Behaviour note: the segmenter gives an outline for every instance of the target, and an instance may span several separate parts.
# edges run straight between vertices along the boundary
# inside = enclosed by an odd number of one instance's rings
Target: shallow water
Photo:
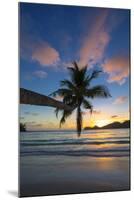
[[[56,156],[81,156],[104,157],[128,157],[129,155],[129,143],[130,145],[129,136],[129,129],[110,129],[108,130],[93,130],[83,131],[80,138],[77,137],[77,133],[74,131],[55,131],[33,132],[21,132],[20,135],[20,152],[21,156],[39,155]]]

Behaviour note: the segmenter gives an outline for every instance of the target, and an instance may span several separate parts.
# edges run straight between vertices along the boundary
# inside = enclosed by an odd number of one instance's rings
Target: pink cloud
[[[41,70],[36,70],[38,71],[33,72],[33,76],[34,75],[39,78],[42,79],[47,77],[47,73],[46,72]]]
[[[60,57],[58,51],[49,45],[49,44],[45,42],[41,44],[33,51],[32,56],[32,60],[36,61],[40,63],[40,65],[44,66],[49,65],[53,65],[57,63],[60,59]]]
[[[80,52],[80,57],[79,64],[81,67],[89,63],[89,67],[91,67],[95,64],[98,63],[102,63],[102,62],[105,58],[105,53],[106,49],[109,44],[111,39],[110,34],[113,29],[117,27],[116,26],[122,22],[122,18],[118,18],[114,16],[110,16],[110,21],[109,27],[107,23],[107,18],[109,18],[109,14],[108,10],[104,9],[103,10],[97,17],[95,17],[92,23],[87,32],[86,36],[83,40],[81,48],[79,54]],[[104,72],[108,73],[108,82],[116,82],[120,84],[120,85],[124,83],[129,74],[129,57],[127,56],[120,55],[107,60],[106,60],[102,66]]]
[[[115,104],[122,104],[126,102],[128,98],[126,97],[128,96],[120,96],[112,103]]]
[[[121,56],[117,56],[107,60],[105,62],[103,65],[104,72],[107,72],[109,75],[108,82],[118,82],[120,85],[124,83],[129,74],[129,57],[127,56],[119,55]]]
[[[108,15],[108,14],[107,10],[103,10],[95,19],[92,28],[91,26],[87,34],[87,35],[84,39],[82,46],[80,50],[80,61],[79,61],[81,66],[89,63],[90,64],[94,64],[101,60],[103,58],[105,50],[110,40],[110,35],[107,28],[106,27],[106,22]]]

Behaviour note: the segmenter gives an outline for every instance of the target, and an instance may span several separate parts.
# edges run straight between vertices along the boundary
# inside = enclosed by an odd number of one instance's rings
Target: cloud
[[[90,65],[94,64],[100,61],[104,55],[105,50],[110,40],[110,35],[108,30],[106,26],[107,19],[108,15],[108,11],[104,9],[103,8],[103,12],[99,12],[101,13],[96,17],[92,26],[89,30],[86,37],[84,38],[82,46],[80,50],[80,61],[79,61],[81,66],[89,63],[89,65]]]
[[[90,111],[84,111],[83,110],[82,115],[86,115],[90,114]]]
[[[51,65],[55,64],[59,58],[59,52],[49,43],[45,39],[45,38],[40,37],[40,34],[38,33],[42,32],[42,25],[40,21],[36,21],[36,23],[34,19],[30,14],[22,12],[21,11],[20,26],[20,56],[24,59],[36,61],[42,66]]]
[[[25,116],[26,115],[32,114],[29,112],[24,112]]]
[[[52,44],[48,43],[47,40],[43,39],[38,37],[38,35],[32,35],[28,33],[22,33],[20,39],[20,57],[26,60],[32,61],[34,62],[38,62],[41,66],[45,67],[46,66],[52,67],[56,67],[58,63],[60,60],[60,55],[58,51],[55,47],[52,46]]]
[[[38,127],[43,126],[43,124],[39,124],[41,123],[35,125]]]
[[[36,48],[33,52],[32,55],[32,60],[39,62],[39,64],[43,66],[52,65],[56,64],[60,59],[60,55],[59,55],[58,51],[49,44],[45,42],[42,43],[37,47]]]
[[[93,110],[92,114],[98,115],[101,114],[101,111],[97,110]],[[91,112],[89,111],[83,111],[82,114],[85,115],[89,114]]]
[[[93,110],[93,114],[101,114],[101,111],[97,110]]]
[[[47,73],[46,72],[41,70],[36,70],[38,71],[33,72],[33,76],[34,75],[39,78],[42,79],[46,78],[47,77]]]
[[[28,130],[40,130],[40,129],[43,125],[43,124],[32,121],[30,122],[26,122],[26,126]]]
[[[113,103],[114,104],[122,104],[126,102],[128,98],[126,97],[128,96],[121,96],[117,98]]]
[[[113,118],[117,118],[119,116],[117,115],[113,115],[111,116],[112,120]]]
[[[106,9],[104,9],[100,12],[99,12],[98,16],[94,17],[93,22],[92,20],[91,24],[87,30],[86,36],[84,37],[79,53],[80,58],[79,61],[79,66],[83,66],[87,64],[91,67],[95,64],[99,63],[102,68],[103,68],[104,72],[108,73],[108,81],[109,83],[116,82],[120,84],[120,85],[124,83],[129,74],[129,56],[123,55],[115,56],[109,59],[106,59],[106,54],[105,56],[106,49],[108,46],[111,40],[111,32],[123,21],[124,17],[121,15],[117,14],[117,13],[113,15]]]
[[[26,122],[27,125],[37,124],[36,123],[35,121],[30,121],[32,122]]]
[[[37,113],[31,113],[31,115],[36,116],[40,115]]]
[[[107,59],[103,65],[104,72],[107,72],[109,76],[108,81],[108,82],[112,83],[110,82],[116,82],[120,84],[120,85],[124,83],[129,74],[129,56],[119,55],[114,57],[113,57],[109,59]]]
[[[28,112],[24,112],[25,115],[29,115],[36,116],[40,114],[36,113],[33,113],[26,111]]]

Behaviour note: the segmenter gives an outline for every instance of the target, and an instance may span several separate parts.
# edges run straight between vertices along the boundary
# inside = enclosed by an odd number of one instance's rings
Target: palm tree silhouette
[[[20,131],[21,131],[25,132],[26,130],[26,124],[22,123],[20,123]]]
[[[97,85],[93,87],[90,86],[92,80],[98,77],[99,75],[102,71],[94,70],[91,75],[87,75],[87,66],[83,67],[84,68],[79,68],[77,62],[73,62],[73,67],[68,67],[69,73],[70,71],[70,79],[66,79],[60,82],[60,84],[61,88],[51,94],[54,98],[55,97],[59,96],[63,98],[63,103],[64,103],[72,107],[72,109],[68,111],[59,109],[60,108],[56,108],[55,112],[57,117],[60,110],[62,112],[62,116],[60,120],[60,128],[63,123],[65,123],[67,117],[69,117],[76,108],[76,116],[77,130],[78,138],[81,134],[82,126],[82,107],[85,109],[89,109],[92,114],[93,107],[91,103],[88,99],[89,98],[94,98],[99,97],[106,98],[111,97],[111,96],[107,87],[103,85]]]

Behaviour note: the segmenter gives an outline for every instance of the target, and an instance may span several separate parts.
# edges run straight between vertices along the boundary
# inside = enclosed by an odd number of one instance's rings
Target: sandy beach
[[[20,162],[21,166],[20,175],[20,183],[21,187],[20,194],[21,197],[27,196],[46,195],[69,194],[77,193],[102,192],[113,191],[128,190],[130,189],[129,178],[129,162],[128,158],[101,158],[81,157],[83,158],[77,157],[67,157],[61,156],[60,158],[52,156],[48,158],[43,156],[36,157],[32,156],[33,157],[28,157],[22,158]]]

